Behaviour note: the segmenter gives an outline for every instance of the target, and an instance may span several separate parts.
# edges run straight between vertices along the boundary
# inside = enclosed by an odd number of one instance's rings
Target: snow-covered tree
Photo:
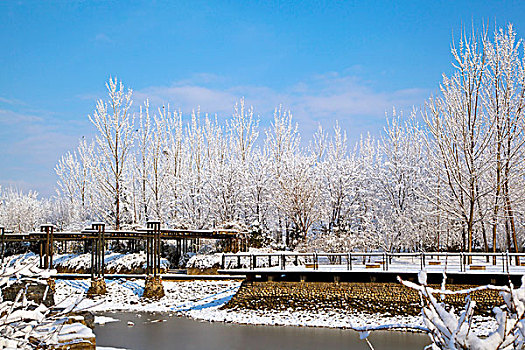
[[[17,232],[30,232],[38,230],[40,225],[46,222],[49,208],[47,202],[38,198],[38,193],[33,191],[25,192],[14,188],[0,189],[0,221],[5,228]]]
[[[95,111],[89,118],[97,130],[95,152],[97,161],[92,173],[96,183],[96,193],[99,212],[107,218],[111,218],[116,229],[120,228],[122,220],[122,203],[125,198],[123,184],[128,175],[126,172],[133,140],[133,116],[130,112],[132,101],[132,89],[125,90],[123,83],[111,78],[106,85],[108,92],[108,101],[98,100]]]
[[[487,60],[485,51],[479,49],[479,44],[473,33],[472,37],[463,36],[458,48],[453,47],[452,52],[457,69],[450,77],[444,76],[441,86],[441,96],[434,97],[429,100],[424,116],[431,136],[431,148],[434,153],[433,158],[440,166],[435,167],[440,181],[448,186],[451,196],[448,200],[441,202],[447,212],[453,215],[462,222],[463,240],[463,249],[470,252],[473,248],[473,238],[475,225],[478,219],[478,212],[476,208],[478,202],[488,195],[487,189],[479,186],[482,178],[490,169],[490,163],[487,154],[493,132],[492,124],[482,107],[482,92],[487,80],[486,70]]]

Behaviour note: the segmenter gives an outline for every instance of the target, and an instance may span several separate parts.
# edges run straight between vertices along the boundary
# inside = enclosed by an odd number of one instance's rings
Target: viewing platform
[[[447,277],[447,284],[458,284],[481,285],[489,284],[498,285],[508,285],[510,279],[516,288],[521,286],[521,279],[525,272],[525,253],[442,253],[430,252],[425,253],[296,253],[274,254],[224,254],[222,261],[222,266],[218,273],[227,274],[246,275],[247,281],[278,281],[339,282],[397,282],[398,276],[406,280],[417,281],[417,275],[422,269],[427,272],[427,279],[429,284],[441,284],[444,272]]]

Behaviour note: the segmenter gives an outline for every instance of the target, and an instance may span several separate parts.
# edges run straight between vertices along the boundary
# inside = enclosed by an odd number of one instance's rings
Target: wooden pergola
[[[160,275],[161,240],[177,240],[177,249],[180,254],[189,241],[208,239],[226,240],[228,244],[226,250],[232,252],[247,250],[247,242],[245,233],[237,230],[225,229],[195,230],[162,228],[160,221],[148,221],[146,227],[130,231],[116,230],[106,230],[106,223],[98,222],[92,223],[91,227],[78,232],[66,232],[56,231],[54,225],[50,224],[41,225],[40,232],[18,233],[7,231],[0,225],[1,255],[2,263],[4,259],[6,245],[10,242],[35,242],[39,244],[40,266],[45,269],[53,268],[54,242],[84,242],[85,246],[91,248],[91,278],[97,278],[104,277],[105,268],[104,259],[107,241],[114,240],[145,241],[146,261],[146,273],[155,276]]]

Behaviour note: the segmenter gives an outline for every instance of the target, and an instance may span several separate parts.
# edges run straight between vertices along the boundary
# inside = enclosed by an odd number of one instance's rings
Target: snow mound
[[[188,261],[186,265],[187,268],[191,268],[202,269],[218,268],[221,266],[222,258],[223,254],[219,253],[209,255],[195,255],[191,257]]]

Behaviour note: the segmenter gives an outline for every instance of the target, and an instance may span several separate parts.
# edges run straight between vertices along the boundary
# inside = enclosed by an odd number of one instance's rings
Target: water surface
[[[109,313],[104,315],[119,319],[121,321],[95,326],[97,346],[102,346],[123,348],[136,350],[163,349],[194,350],[215,350],[219,349],[250,350],[272,350],[276,349],[285,350],[338,350],[369,349],[365,341],[360,340],[357,332],[349,330],[303,327],[259,326],[203,322],[176,316],[170,317],[164,314],[134,313]],[[396,332],[375,332],[370,335],[369,339],[376,350],[401,350],[422,349],[429,344],[428,337],[423,334]],[[127,325],[128,321],[134,322],[133,328]],[[151,322],[156,320],[165,320],[165,322]]]

